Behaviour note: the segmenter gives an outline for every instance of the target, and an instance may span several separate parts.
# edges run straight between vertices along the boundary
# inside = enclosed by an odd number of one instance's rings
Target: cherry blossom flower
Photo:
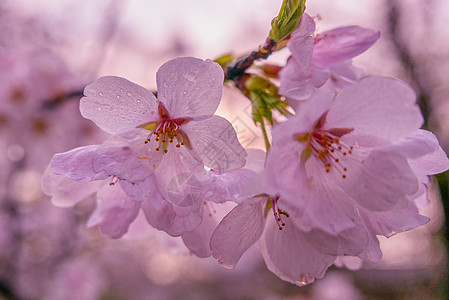
[[[341,27],[312,36],[315,30],[315,24],[312,18],[304,13],[299,27],[292,35],[291,39],[287,45],[292,54],[286,65],[280,72],[280,87],[279,92],[290,100],[303,100],[309,98],[315,89],[320,87],[330,78],[336,87],[341,87],[347,82],[353,82],[359,79],[364,72],[352,66],[351,59],[369,49],[379,37],[380,33],[372,30],[354,26]]]
[[[415,103],[415,94],[408,86],[394,79],[373,76],[364,78],[337,94],[329,85],[317,90],[310,100],[303,103],[297,115],[285,122],[275,126],[273,132],[273,143],[268,154],[265,169],[256,182],[245,193],[249,195],[248,199],[237,206],[223,219],[211,237],[212,254],[224,266],[233,268],[243,253],[259,239],[262,253],[268,268],[282,279],[302,286],[323,276],[326,270],[339,256],[353,256],[372,261],[379,261],[382,256],[376,235],[391,236],[427,223],[428,218],[419,214],[414,200],[426,196],[427,176],[445,171],[449,168],[449,161],[432,133],[419,129],[423,120],[418,107]]]
[[[220,66],[216,63],[188,57],[174,59],[164,64],[157,73],[158,99],[149,91],[120,77],[103,77],[85,88],[85,94],[80,103],[80,111],[84,117],[93,121],[102,129],[113,135],[102,144],[77,148],[64,153],[56,154],[51,161],[51,169],[54,173],[64,175],[73,180],[84,182],[109,179],[110,186],[120,183],[120,189],[101,192],[105,187],[98,191],[97,196],[101,198],[105,211],[97,210],[92,217],[91,224],[105,222],[105,212],[111,220],[119,215],[125,218],[122,228],[127,228],[141,207],[151,225],[177,237],[183,232],[192,230],[201,223],[203,198],[201,182],[197,179],[205,174],[205,166],[219,172],[225,172],[244,166],[246,153],[238,141],[235,131],[230,123],[223,118],[213,115],[220,101],[224,74]],[[115,238],[127,231],[121,231]]]

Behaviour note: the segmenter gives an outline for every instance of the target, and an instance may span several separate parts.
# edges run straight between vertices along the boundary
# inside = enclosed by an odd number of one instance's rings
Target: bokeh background
[[[449,296],[448,273],[448,174],[443,174],[434,179],[430,191],[431,203],[421,212],[433,219],[426,226],[381,241],[384,258],[380,264],[366,263],[357,271],[331,267],[325,277],[306,287],[300,288],[282,281],[268,271],[255,247],[246,253],[234,271],[223,269],[212,259],[199,259],[189,254],[179,239],[175,239],[142,224],[135,224],[124,238],[115,241],[103,236],[97,228],[86,228],[85,223],[95,204],[94,199],[87,199],[73,208],[56,208],[41,191],[42,173],[54,153],[66,151],[77,146],[100,143],[106,138],[91,122],[82,118],[78,110],[78,101],[85,85],[104,75],[122,76],[151,90],[156,90],[155,74],[160,65],[173,57],[190,56],[213,59],[225,54],[243,55],[263,44],[270,28],[271,19],[279,12],[282,0],[192,0],[188,1],[126,0],[1,0],[0,5],[0,299],[99,299],[108,300],[131,299],[445,299]],[[408,82],[417,92],[419,104],[427,121],[425,126],[436,133],[444,149],[449,151],[449,30],[447,24],[449,0],[307,0],[307,12],[316,18],[318,32],[351,24],[381,30],[381,39],[369,50],[353,62],[370,74],[396,77]],[[251,120],[248,102],[238,91],[226,87],[218,113],[234,123],[241,143],[246,147],[263,147],[263,138]],[[289,54],[285,51],[273,55],[269,60],[282,65]]]

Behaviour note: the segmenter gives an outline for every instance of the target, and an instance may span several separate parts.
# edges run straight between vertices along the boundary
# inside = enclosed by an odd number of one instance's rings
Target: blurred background
[[[56,208],[41,191],[42,174],[54,153],[63,152],[78,146],[101,143],[106,137],[91,122],[82,118],[78,110],[78,102],[86,85],[103,75],[122,76],[151,90],[156,90],[155,74],[161,63],[178,56],[191,56],[214,59],[226,53],[242,55],[256,49],[265,41],[272,19],[280,10],[281,0],[192,0],[188,1],[120,0],[1,0],[0,8],[0,299],[101,299],[105,300],[138,299],[445,299],[449,296],[448,273],[448,175],[444,174],[432,179],[430,194],[431,202],[421,213],[431,217],[431,222],[421,228],[386,239],[381,239],[384,260],[378,264],[366,263],[357,271],[331,267],[325,277],[306,287],[300,288],[282,281],[268,271],[255,247],[246,253],[233,271],[221,268],[214,259],[199,259],[189,254],[179,239],[170,238],[164,233],[135,224],[125,238],[115,241],[103,236],[97,228],[86,229],[85,223],[95,204],[94,199],[87,199],[73,208]],[[446,24],[449,13],[449,0],[308,0],[306,12],[316,18],[318,31],[349,25],[357,25],[381,31],[381,38],[370,50],[355,59],[354,64],[365,69],[367,74],[397,77],[407,82],[416,90],[420,106],[427,121],[425,126],[436,134],[445,150],[449,150],[449,31]],[[218,113],[233,122],[243,147],[263,147],[263,139],[257,128],[252,124],[248,101],[235,90],[226,87]],[[269,59],[282,65],[289,53],[282,51]]]

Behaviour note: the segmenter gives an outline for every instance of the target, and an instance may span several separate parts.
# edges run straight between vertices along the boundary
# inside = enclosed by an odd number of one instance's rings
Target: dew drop
[[[115,96],[118,98],[116,99],[120,99],[120,95]]]
[[[131,97],[132,95],[132,93],[131,92],[127,92],[127,96]]]
[[[118,91],[123,92],[123,88],[119,88],[121,89]]]
[[[103,92],[99,92],[99,96],[104,96],[104,93]]]

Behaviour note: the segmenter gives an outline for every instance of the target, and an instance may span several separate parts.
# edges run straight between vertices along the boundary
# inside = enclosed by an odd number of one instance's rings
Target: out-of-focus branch
[[[404,42],[400,33],[400,27],[399,23],[401,18],[401,14],[396,0],[387,0],[385,2],[388,9],[388,30],[393,44],[403,66],[408,73],[412,82],[411,83],[416,90],[418,97],[417,102],[422,112],[424,119],[423,128],[427,128],[429,123],[429,117],[431,112],[430,101],[430,96],[426,88],[420,79],[419,74],[418,65],[410,50]]]
[[[385,3],[388,10],[388,27],[392,42],[396,50],[405,69],[408,73],[418,95],[418,105],[420,106],[424,119],[423,128],[429,128],[432,123],[429,119],[430,118],[431,108],[430,100],[431,96],[427,89],[421,80],[419,72],[419,64],[405,43],[400,34],[400,25],[401,14],[397,0],[386,0]],[[445,172],[436,176],[439,187],[445,215],[445,225],[444,234],[445,242],[449,257],[449,173]],[[449,280],[447,278],[440,283],[443,289],[442,293],[448,295],[449,293]]]

